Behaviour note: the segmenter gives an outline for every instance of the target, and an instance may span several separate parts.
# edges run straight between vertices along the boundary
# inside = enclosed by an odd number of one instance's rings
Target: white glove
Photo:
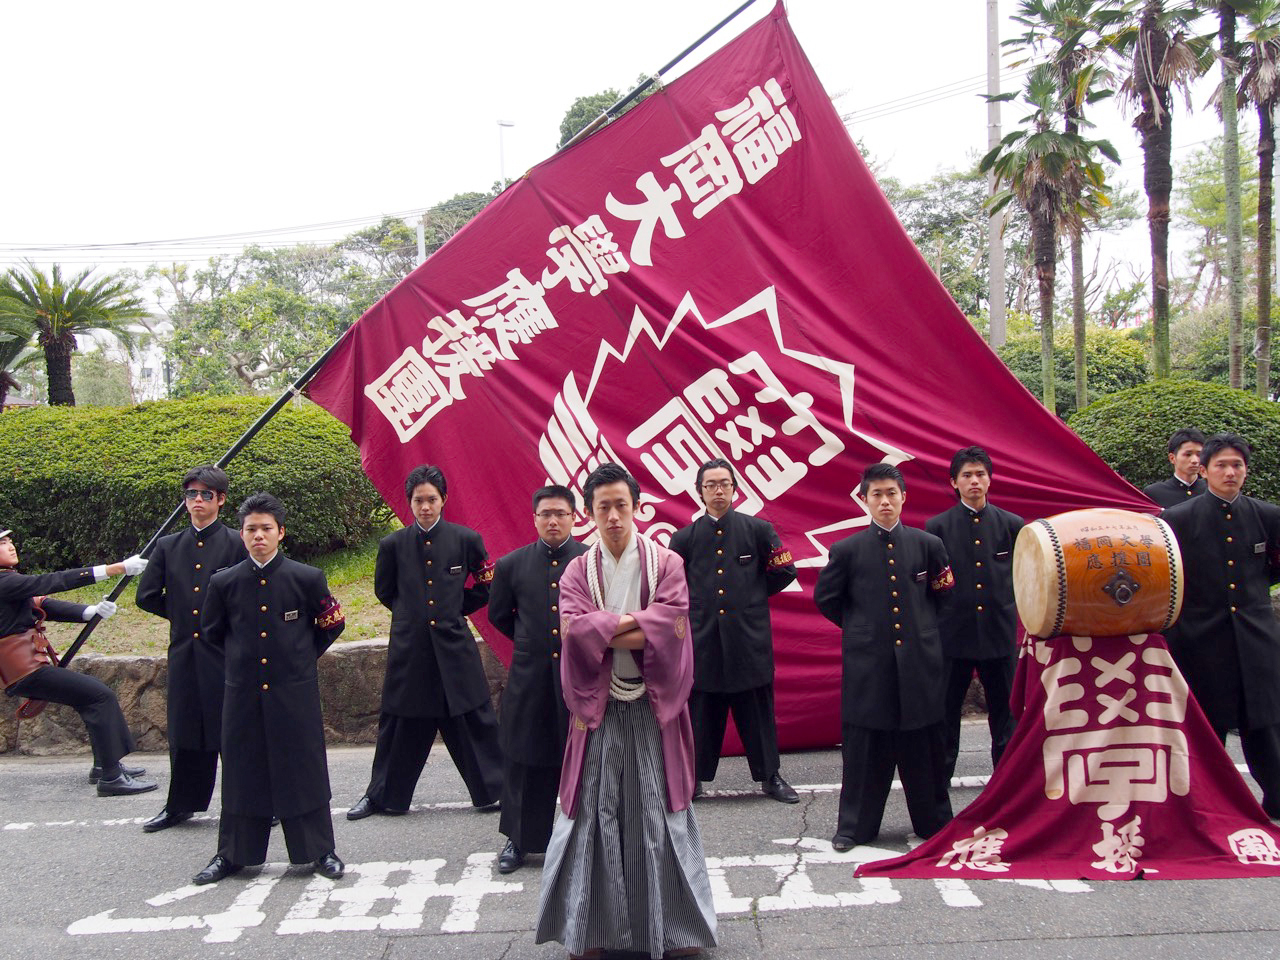
[[[85,608],[82,614],[82,618],[87,622],[97,616],[103,619],[108,619],[116,613],[118,609],[118,605],[113,601],[104,598],[96,604],[90,605]]]
[[[149,561],[137,555],[135,555],[122,560],[126,575],[133,576],[141,574],[146,568]]]

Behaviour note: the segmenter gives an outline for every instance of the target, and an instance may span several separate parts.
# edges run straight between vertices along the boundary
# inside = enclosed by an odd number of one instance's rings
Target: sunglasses
[[[215,492],[207,489],[187,489],[183,491],[184,498],[189,501],[194,501],[198,499],[208,502],[213,500],[215,496]]]

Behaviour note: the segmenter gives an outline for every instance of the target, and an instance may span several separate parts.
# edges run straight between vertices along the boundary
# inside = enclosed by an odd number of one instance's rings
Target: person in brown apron
[[[89,782],[96,783],[99,796],[129,795],[157,789],[155,781],[139,779],[146,770],[123,765],[120,759],[134,750],[134,741],[113,691],[94,677],[57,666],[57,658],[43,631],[43,621],[84,622],[96,616],[107,618],[115,613],[117,604],[105,599],[89,606],[54,599],[46,594],[63,592],[120,574],[137,575],[148,562],[137,555],[120,562],[32,576],[17,573],[18,553],[9,529],[0,528],[0,682],[7,696],[69,705],[79,713],[88,731],[95,759]]]

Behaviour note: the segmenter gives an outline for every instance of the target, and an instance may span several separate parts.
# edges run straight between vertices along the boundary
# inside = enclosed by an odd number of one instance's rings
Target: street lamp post
[[[499,134],[499,158],[500,174],[499,181],[503,190],[507,184],[505,176],[504,137],[503,132],[505,128],[515,127],[513,121],[498,120],[497,123]]]

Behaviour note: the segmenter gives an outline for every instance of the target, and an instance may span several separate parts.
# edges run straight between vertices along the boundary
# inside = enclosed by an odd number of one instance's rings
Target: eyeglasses
[[[215,496],[215,492],[207,489],[187,489],[183,491],[184,498],[188,501],[193,501],[199,499],[207,502],[213,500]]]
[[[561,510],[544,510],[536,513],[535,516],[542,521],[555,519],[562,520],[570,518],[573,514],[569,512]]]
[[[733,481],[729,480],[723,480],[721,481],[710,481],[702,483],[702,489],[707,491],[728,490],[734,487]]]

